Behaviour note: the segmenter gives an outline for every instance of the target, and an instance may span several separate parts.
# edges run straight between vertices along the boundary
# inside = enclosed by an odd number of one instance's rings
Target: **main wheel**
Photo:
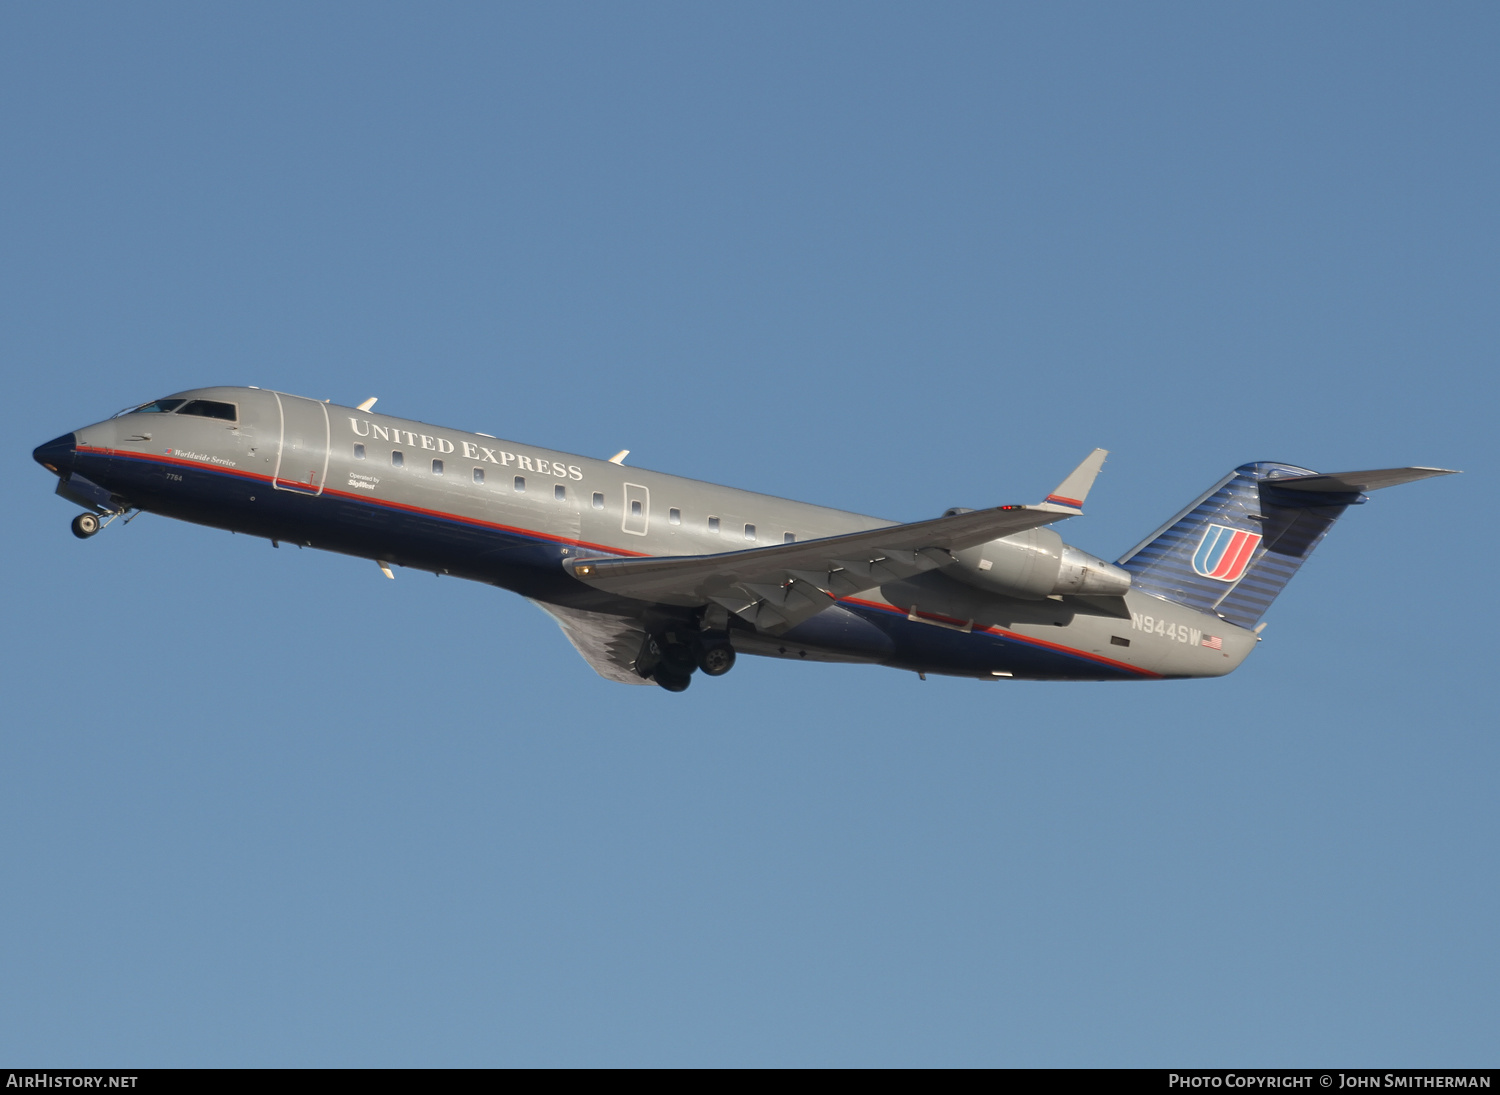
[[[735,649],[727,642],[719,642],[706,645],[700,649],[697,659],[698,668],[708,676],[717,677],[725,674],[733,668],[736,658]]]
[[[689,677],[698,664],[692,648],[683,643],[670,642],[663,645],[661,652],[661,667],[659,671],[675,676]]]
[[[656,672],[654,681],[661,687],[670,692],[677,693],[685,691],[691,683],[690,675],[671,673],[664,667]]]
[[[635,670],[643,678],[652,679],[661,662],[661,650],[653,638],[647,636],[643,641],[641,649],[635,661]]]
[[[71,523],[71,532],[80,539],[86,539],[97,533],[101,527],[99,518],[91,513],[82,513],[75,517]]]

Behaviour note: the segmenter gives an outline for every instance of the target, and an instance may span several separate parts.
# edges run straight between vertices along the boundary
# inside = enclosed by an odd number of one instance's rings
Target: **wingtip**
[[[1041,507],[1056,512],[1067,512],[1071,515],[1081,515],[1085,500],[1108,455],[1108,450],[1096,448],[1047,496]]]

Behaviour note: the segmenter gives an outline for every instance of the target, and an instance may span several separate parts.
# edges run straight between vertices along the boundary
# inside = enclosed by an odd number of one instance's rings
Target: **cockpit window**
[[[132,409],[131,413],[170,413],[182,406],[185,400],[181,399],[161,399]]]
[[[189,402],[177,412],[184,415],[191,415],[230,421],[236,421],[237,417],[236,409],[234,404],[209,400],[197,399]]]

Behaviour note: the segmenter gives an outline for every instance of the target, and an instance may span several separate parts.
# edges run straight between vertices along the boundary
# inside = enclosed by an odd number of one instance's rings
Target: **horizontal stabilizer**
[[[1290,477],[1274,477],[1266,480],[1267,485],[1282,489],[1335,493],[1360,493],[1416,481],[1431,477],[1459,473],[1451,470],[1425,467],[1398,468],[1321,474]]]

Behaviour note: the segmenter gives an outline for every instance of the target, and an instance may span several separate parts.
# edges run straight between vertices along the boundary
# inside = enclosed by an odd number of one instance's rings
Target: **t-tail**
[[[1134,589],[1217,616],[1241,627],[1252,628],[1348,506],[1366,502],[1365,492],[1452,472],[1445,469],[1416,467],[1324,474],[1282,463],[1260,462],[1242,465],[1117,562],[1131,574]]]

